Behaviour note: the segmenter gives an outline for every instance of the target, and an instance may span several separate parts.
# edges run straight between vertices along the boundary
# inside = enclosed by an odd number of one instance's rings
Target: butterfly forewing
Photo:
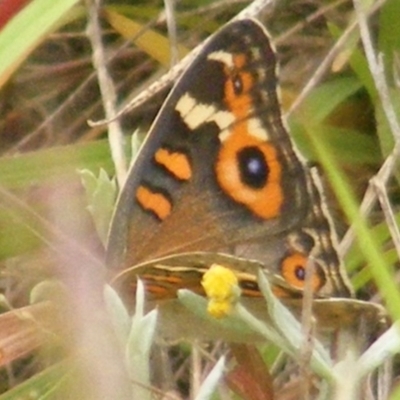
[[[319,190],[296,150],[282,122],[277,90],[275,56],[264,28],[254,20],[241,20],[227,25],[212,38],[178,81],[162,108],[152,127],[132,168],[118,201],[112,224],[107,254],[109,266],[124,269],[164,256],[190,252],[215,252],[248,258],[261,263],[265,269],[282,277],[292,285],[291,277],[295,278],[294,288],[300,289],[306,262],[310,256],[317,259],[317,277],[315,290],[325,294],[349,294],[347,284],[343,279],[331,234],[331,226],[323,208]],[[324,226],[321,235],[318,225]]]

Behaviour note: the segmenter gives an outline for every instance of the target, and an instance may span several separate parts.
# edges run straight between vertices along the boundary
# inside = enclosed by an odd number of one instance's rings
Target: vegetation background
[[[106,312],[99,289],[108,276],[101,263],[108,224],[117,192],[117,183],[108,178],[125,169],[137,146],[128,138],[135,131],[146,132],[172,85],[173,78],[154,93],[145,91],[170,69],[171,65],[223,25],[252,4],[244,0],[118,1],[104,2],[97,10],[101,25],[101,38],[94,26],[95,4],[88,0],[84,3],[76,0],[1,0],[0,5],[0,281],[3,298],[0,325],[0,399],[70,398],[99,399],[196,397],[209,399],[217,381],[222,383],[222,368],[213,382],[200,386],[224,347],[189,350],[185,347],[171,350],[180,368],[161,367],[151,382],[160,384],[158,389],[142,386],[158,359],[146,352],[141,360],[126,361],[121,354],[136,354],[150,335],[150,331],[132,333],[126,326],[130,321],[112,293],[108,295],[114,311],[116,328],[126,332],[116,339],[106,322]],[[397,228],[399,195],[397,159],[400,131],[398,123],[399,97],[400,2],[396,0],[377,1],[315,0],[277,1],[265,1],[259,12],[250,11],[268,28],[276,45],[280,65],[279,80],[282,90],[282,103],[295,141],[310,162],[319,166],[328,186],[328,198],[342,242],[341,250],[358,297],[384,305],[393,322],[400,318],[400,295],[398,287],[399,232]],[[255,354],[252,378],[239,374],[214,398],[271,399],[298,398],[302,378],[288,379],[277,348],[269,345],[260,361]],[[118,119],[121,130],[104,125],[90,126],[87,121],[98,121],[114,111],[104,106],[98,83],[100,39],[104,48],[104,61],[114,83],[115,94],[110,90],[106,96],[121,108],[140,94],[145,100]],[[309,370],[310,398],[400,398],[393,374],[387,374],[379,391],[375,380],[359,395],[345,389],[315,393],[314,370]],[[375,372],[399,351],[399,339],[394,332],[391,341],[378,342],[378,361],[370,371]],[[270,388],[259,382],[260,371],[269,376]],[[355,338],[367,343],[364,349],[378,336]],[[121,351],[121,340],[127,342],[132,351]],[[139,373],[141,362],[146,364]]]

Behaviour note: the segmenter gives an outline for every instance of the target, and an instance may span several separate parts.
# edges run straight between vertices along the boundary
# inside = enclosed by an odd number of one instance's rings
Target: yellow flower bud
[[[237,277],[233,271],[221,265],[213,264],[210,268],[204,275],[202,281],[202,285],[209,300],[207,311],[215,318],[221,318],[229,314],[240,295],[240,290]]]

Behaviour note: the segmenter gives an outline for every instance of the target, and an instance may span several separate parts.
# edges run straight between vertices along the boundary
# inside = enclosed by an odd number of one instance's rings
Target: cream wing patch
[[[234,68],[234,64],[233,55],[230,53],[221,50],[209,54],[207,57],[210,60],[212,60],[220,62],[224,64],[229,68]]]
[[[197,102],[189,93],[185,93],[178,101],[175,108],[187,126],[192,130],[196,129],[203,124],[211,122],[215,122],[219,129],[222,131],[226,130],[235,120],[235,116],[231,112],[218,110],[215,106]]]
[[[247,121],[248,127],[248,133],[252,136],[262,141],[267,141],[269,138],[267,130],[262,126],[260,120],[257,118],[251,118]]]

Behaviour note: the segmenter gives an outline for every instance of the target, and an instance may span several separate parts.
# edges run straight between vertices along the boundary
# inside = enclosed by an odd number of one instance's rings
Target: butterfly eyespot
[[[232,78],[233,88],[235,95],[239,95],[242,94],[243,90],[243,83],[240,74],[234,74]]]
[[[271,144],[267,142],[263,142],[249,135],[246,126],[238,124],[235,131],[223,143],[220,150],[215,167],[216,176],[221,189],[231,198],[237,202],[244,205],[249,210],[258,217],[265,219],[275,218],[279,216],[283,202],[283,190],[281,182],[282,172],[281,164],[279,162],[276,148]]]
[[[306,256],[300,253],[293,253],[284,258],[281,264],[281,272],[284,279],[292,286],[299,289],[303,289],[305,284],[306,274],[306,269],[308,260]],[[321,273],[320,269],[316,265],[315,271],[311,279],[312,279],[311,283],[312,291],[316,292],[322,287],[324,282]]]
[[[256,146],[246,147],[242,149],[237,153],[237,157],[241,181],[248,186],[255,189],[260,189],[264,187],[267,182],[269,171],[268,165],[265,159],[263,152]]]
[[[298,265],[295,269],[294,273],[295,273],[296,278],[300,281],[304,281],[305,279],[306,272],[304,267],[302,265]]]

